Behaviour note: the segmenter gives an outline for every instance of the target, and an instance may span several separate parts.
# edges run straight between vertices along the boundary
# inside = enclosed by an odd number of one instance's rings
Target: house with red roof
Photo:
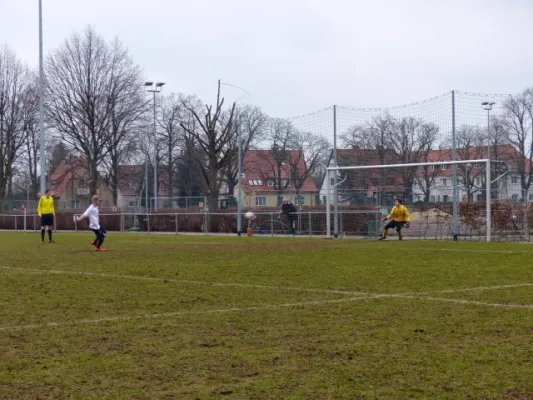
[[[69,159],[62,160],[56,169],[50,174],[48,185],[55,200],[55,204],[56,210],[77,209],[81,209],[90,206],[89,175],[86,161],[84,157],[73,157]],[[100,181],[96,192],[100,196],[102,207],[110,207],[112,204],[112,195],[107,185]]]
[[[56,209],[82,209],[90,205],[89,176],[86,161],[83,157],[75,157],[62,161],[49,177],[49,186],[56,201]],[[117,204],[118,208],[131,207],[145,207],[145,165],[120,165],[118,171],[118,183]],[[158,209],[173,208],[173,204],[168,204],[169,182],[168,175],[165,167],[158,167]],[[112,191],[107,183],[102,180],[98,183],[97,193],[100,197],[102,208],[111,208],[114,204]],[[153,207],[154,189],[154,171],[152,166],[148,166],[148,194],[151,207]]]
[[[297,206],[312,206],[316,205],[317,188],[307,168],[302,152],[295,150],[280,151],[276,153],[271,150],[247,150],[243,160],[243,169],[242,186],[244,208],[257,208],[276,207],[280,205],[283,198],[287,198]]]

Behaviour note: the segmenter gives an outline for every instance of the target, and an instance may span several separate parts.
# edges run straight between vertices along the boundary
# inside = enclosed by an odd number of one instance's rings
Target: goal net
[[[359,236],[376,237],[381,234],[383,227],[382,222],[392,208],[395,199],[401,199],[411,213],[410,229],[403,230],[406,237],[426,239],[452,239],[488,241],[497,240],[517,241],[528,240],[527,203],[516,199],[505,164],[487,159],[458,161],[440,161],[399,164],[336,166],[328,167],[321,196],[326,205],[326,227],[327,237]]]

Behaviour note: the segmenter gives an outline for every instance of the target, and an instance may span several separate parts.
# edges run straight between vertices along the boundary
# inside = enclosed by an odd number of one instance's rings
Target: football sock
[[[41,229],[41,240],[44,241],[45,235],[45,229]]]
[[[48,236],[50,242],[52,239],[52,230],[48,230]]]

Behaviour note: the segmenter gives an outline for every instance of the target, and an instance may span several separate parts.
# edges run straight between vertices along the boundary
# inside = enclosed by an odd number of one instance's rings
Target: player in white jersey
[[[78,223],[79,222],[88,217],[89,221],[89,228],[95,233],[96,237],[91,243],[92,245],[96,247],[96,251],[106,251],[101,247],[105,238],[105,231],[100,224],[99,219],[99,197],[95,195],[92,198],[92,204],[88,208],[82,215],[77,218]]]

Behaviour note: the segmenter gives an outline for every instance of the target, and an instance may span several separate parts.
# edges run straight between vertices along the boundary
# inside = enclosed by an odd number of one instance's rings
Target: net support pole
[[[339,227],[338,208],[338,204],[337,171],[335,171],[333,179],[334,179],[334,185],[333,189],[334,195],[333,201],[334,205],[334,237],[338,239],[339,233]],[[336,104],[333,107],[333,131],[334,137],[333,135],[334,141],[334,166],[338,168],[337,145],[337,123],[336,108]]]
[[[328,168],[326,171],[326,236],[329,240],[331,237],[331,214],[330,193],[330,171]]]
[[[492,231],[491,224],[491,192],[491,166],[490,159],[487,159],[486,164],[486,197],[485,195],[486,201],[486,241],[491,243],[491,229]]]
[[[454,163],[452,166],[452,186],[453,196],[452,207],[453,223],[452,230],[453,240],[457,240],[460,232],[459,226],[458,209],[458,204],[459,200],[458,196],[457,173],[457,167]],[[452,161],[456,161],[457,159],[456,143],[455,108],[455,92],[456,91],[452,90]]]

